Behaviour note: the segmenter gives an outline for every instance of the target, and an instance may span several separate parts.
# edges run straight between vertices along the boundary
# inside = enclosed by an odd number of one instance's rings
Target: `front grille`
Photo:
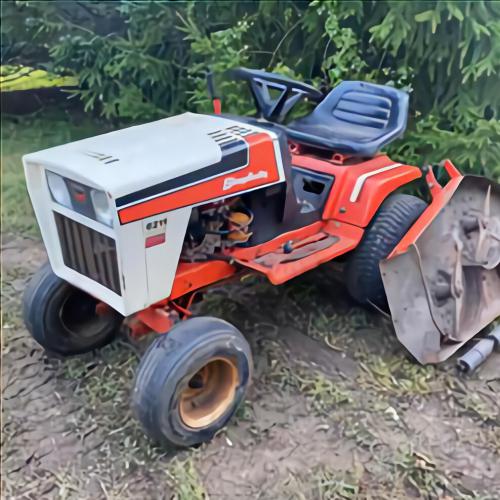
[[[58,213],[54,212],[64,263],[68,267],[108,288],[119,295],[121,295],[115,240],[103,234]]]

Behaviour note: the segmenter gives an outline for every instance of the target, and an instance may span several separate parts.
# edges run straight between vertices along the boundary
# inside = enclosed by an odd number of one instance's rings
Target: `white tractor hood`
[[[62,175],[94,187],[106,190],[112,197],[116,198],[141,189],[197,170],[220,161],[221,157],[221,149],[210,135],[233,126],[242,126],[253,131],[262,131],[262,129],[218,116],[186,113],[180,115],[145,124],[119,130],[25,155],[23,159],[26,166],[41,165]]]

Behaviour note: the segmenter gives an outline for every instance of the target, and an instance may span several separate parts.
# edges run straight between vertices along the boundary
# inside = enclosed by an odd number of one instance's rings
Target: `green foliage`
[[[500,3],[484,1],[356,1],[336,0],[292,1],[263,0],[252,2],[148,2],[128,1],[106,2],[9,2],[3,7],[2,44],[2,62],[32,62],[33,56],[38,56],[38,66],[77,75],[80,89],[74,93],[84,102],[86,111],[95,110],[107,118],[127,120],[149,120],[186,110],[207,111],[211,108],[206,93],[205,75],[208,67],[218,75],[217,85],[226,113],[249,113],[252,103],[247,93],[224,73],[228,69],[242,65],[282,72],[298,79],[310,81],[326,90],[346,79],[359,79],[397,86],[411,92],[411,113],[410,126],[405,138],[395,143],[389,151],[395,158],[420,164],[451,156],[461,168],[500,178],[500,94],[497,89],[500,66]]]
[[[229,29],[213,32],[208,34],[198,29],[194,14],[194,4],[191,5],[185,18],[179,13],[179,17],[182,23],[179,29],[186,34],[185,38],[190,44],[192,55],[192,62],[188,70],[189,77],[194,84],[189,101],[197,110],[207,112],[212,109],[210,100],[207,95],[206,74],[208,67],[215,75],[222,74],[229,68],[248,65],[250,62],[246,47],[243,43],[243,38],[251,26],[249,21],[245,19],[237,21],[236,25]],[[229,79],[218,79],[217,92],[224,97],[224,105],[228,110],[245,106],[241,99],[242,85]],[[251,102],[247,101],[246,109],[240,110],[247,113],[252,111]]]

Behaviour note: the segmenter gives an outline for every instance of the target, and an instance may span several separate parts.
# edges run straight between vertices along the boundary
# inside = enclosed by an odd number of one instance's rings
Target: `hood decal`
[[[197,170],[168,180],[147,188],[142,189],[123,196],[116,199],[116,206],[121,207],[133,203],[157,196],[161,196],[182,188],[185,188],[190,186],[227,173],[236,171],[245,167],[248,163],[248,144],[241,136],[241,132],[232,129],[228,129],[215,131],[208,134],[217,144],[221,151],[221,157],[220,161]],[[245,129],[252,133],[252,131]]]

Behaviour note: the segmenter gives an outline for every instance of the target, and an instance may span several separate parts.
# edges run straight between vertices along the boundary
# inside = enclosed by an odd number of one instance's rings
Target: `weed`
[[[176,458],[171,462],[167,471],[166,472],[168,479],[168,481],[174,492],[174,495],[170,498],[177,500],[208,500],[208,495],[198,476],[194,463],[191,457],[181,460]]]
[[[312,471],[306,476],[296,476],[290,475],[282,485],[281,490],[273,493],[275,498],[285,498],[288,500],[304,500],[312,498],[319,500],[343,500],[358,499],[360,491],[359,481],[351,475],[340,474],[324,468],[320,468]]]
[[[107,453],[124,471],[143,465],[151,461],[157,461],[167,454],[145,436],[137,421],[131,414],[129,406],[131,388],[133,384],[137,359],[123,342],[116,342],[101,350],[95,355],[91,354],[77,358],[67,359],[60,369],[60,374],[72,388],[74,397],[81,400],[81,410],[78,415],[75,432],[84,440],[94,426],[105,432],[107,444]]]
[[[358,378],[358,382],[362,388],[370,388],[377,391],[399,395],[413,394],[424,395],[439,390],[444,390],[444,384],[441,384],[435,368],[431,366],[421,366],[402,357],[387,359],[377,356],[372,355],[363,361],[360,360],[359,364],[362,369]]]
[[[313,496],[321,500],[351,499],[356,498],[359,492],[358,482],[348,478],[339,478],[338,475],[326,470],[322,470],[316,477],[316,485]]]
[[[251,402],[246,399],[239,407],[233,417],[234,422],[240,421],[249,422],[254,422],[254,414]]]
[[[398,448],[393,458],[392,463],[396,468],[396,475],[411,489],[419,496],[431,498],[471,498],[475,497],[474,492],[468,492],[452,483],[444,472],[439,470],[436,465],[435,460],[429,456],[418,452],[414,450],[411,444],[407,444]]]
[[[490,390],[488,395],[481,391],[470,391],[464,382],[457,378],[449,378],[448,385],[455,403],[462,409],[465,414],[479,417],[483,422],[487,422],[500,427],[500,406],[494,392]]]
[[[330,414],[332,409],[342,404],[350,403],[352,399],[349,391],[343,386],[341,381],[328,378],[320,372],[309,367],[302,366],[297,363],[291,363],[283,358],[283,354],[277,350],[270,349],[269,353],[272,357],[270,379],[272,383],[283,389],[290,388],[304,394],[309,402],[310,408],[319,414]]]
[[[322,374],[318,372],[302,371],[295,370],[293,378],[297,385],[298,390],[305,394],[311,404],[313,409],[320,413],[329,413],[330,410],[343,403],[350,403],[352,400],[349,392],[339,386],[338,382],[328,379]]]
[[[374,447],[380,444],[379,438],[375,435],[373,430],[361,420],[358,415],[358,419],[353,421],[347,421],[345,430],[344,435],[348,438],[353,439],[356,444],[360,447],[371,451]]]

